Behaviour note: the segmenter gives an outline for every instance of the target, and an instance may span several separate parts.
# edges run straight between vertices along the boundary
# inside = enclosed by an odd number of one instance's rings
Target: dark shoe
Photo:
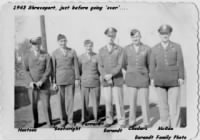
[[[88,122],[84,121],[81,121],[81,124],[82,126],[86,124]]]
[[[108,127],[112,126],[112,124],[106,123],[105,122],[104,127],[108,128]]]
[[[70,127],[74,127],[75,126],[74,123],[69,123],[65,126],[69,128]]]
[[[148,124],[144,124],[142,125],[141,126],[141,127],[146,129],[150,127],[150,125]]]
[[[47,128],[54,128],[56,126],[48,124],[47,123]]]
[[[149,125],[144,125],[143,129],[144,128],[145,129],[149,128]]]
[[[66,122],[62,121],[61,122],[57,127],[62,128],[64,128],[66,124]]]
[[[99,121],[95,119],[94,122],[95,124],[99,124]]]
[[[75,124],[75,125],[79,127],[82,127],[84,125],[82,121]]]
[[[33,125],[34,128],[38,128],[39,124],[38,123],[34,123],[34,127]]]
[[[136,128],[137,125],[135,124],[131,125],[128,126],[129,129],[134,128]]]

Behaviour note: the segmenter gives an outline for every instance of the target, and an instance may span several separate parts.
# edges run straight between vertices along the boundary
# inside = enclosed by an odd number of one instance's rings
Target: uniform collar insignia
[[[139,53],[145,50],[144,46],[142,42],[140,42],[138,50],[137,54],[138,53]],[[132,43],[130,46],[130,47],[135,49],[135,47]]]
[[[95,53],[94,52],[88,53],[86,51],[85,55],[88,56],[93,56]]]
[[[104,49],[110,53],[111,53],[116,49],[118,49],[118,46],[114,43],[110,52],[108,49],[108,47],[109,46],[105,45]]]
[[[170,40],[168,46],[169,47],[174,47],[172,42]],[[159,46],[162,47],[162,43],[160,41]]]
[[[31,50],[34,56],[40,56],[42,54],[40,50],[40,52],[36,52],[33,50]]]

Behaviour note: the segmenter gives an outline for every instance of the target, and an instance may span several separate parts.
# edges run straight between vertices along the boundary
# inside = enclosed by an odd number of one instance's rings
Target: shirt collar
[[[173,46],[171,41],[169,41],[168,46],[167,44],[166,48],[172,48]],[[161,41],[160,43],[160,48],[164,48],[164,47]]]
[[[84,54],[87,56],[93,56],[94,52],[89,53],[87,52]]]
[[[117,46],[114,42],[111,46],[112,46],[111,50],[117,49]],[[109,46],[107,44],[105,47],[105,49],[109,50],[108,49]]]
[[[136,52],[141,52],[139,51],[143,49],[143,43],[141,41],[140,44],[137,46],[136,47],[133,43],[131,46],[132,49],[133,47],[136,51],[137,48],[138,51]]]
[[[39,56],[40,54],[40,50],[39,52],[32,50],[32,51],[35,56]]]
[[[61,52],[65,55],[66,55],[66,53],[71,49],[68,47],[63,47],[65,48],[61,47],[59,48]]]
[[[132,43],[132,46],[135,47],[142,47],[143,43],[141,42],[137,45],[139,46],[137,46]]]

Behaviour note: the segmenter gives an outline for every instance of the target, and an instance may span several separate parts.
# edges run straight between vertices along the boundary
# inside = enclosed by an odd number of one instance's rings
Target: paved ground
[[[22,94],[22,93],[24,89],[20,89],[18,88],[15,92],[15,103],[16,107],[15,112],[15,127],[18,128],[26,128],[31,127],[32,123],[32,114],[30,105],[28,100],[28,96],[23,96],[26,94]],[[156,103],[156,96],[151,86],[150,91],[150,116],[151,126],[156,128],[159,124],[159,114],[158,109]],[[81,108],[80,95],[80,90],[76,88],[75,96],[74,100],[74,121],[78,123],[81,119],[81,113],[80,106]],[[57,107],[57,102],[56,98],[57,94],[53,93],[51,97],[51,106],[53,122],[55,125],[59,124],[58,114]],[[181,117],[181,122],[180,124],[183,128],[186,124],[186,114],[185,101],[180,101],[182,102]],[[128,123],[128,114],[129,110],[128,103],[128,93],[126,90],[126,86],[124,89],[124,101],[125,107],[124,105],[125,110],[127,123]],[[40,127],[46,127],[45,122],[44,115],[42,111],[41,103],[40,101],[38,105],[39,111],[39,117]],[[101,98],[101,104],[99,108],[99,116],[102,123],[105,119],[105,108],[103,100]],[[137,123],[140,124],[142,123],[141,112],[140,106],[139,108],[138,106],[137,113]],[[184,100],[184,96],[180,99]],[[140,104],[139,102],[138,100],[138,104]]]

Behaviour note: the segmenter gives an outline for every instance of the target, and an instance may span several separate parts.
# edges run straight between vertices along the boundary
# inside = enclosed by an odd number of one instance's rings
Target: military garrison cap
[[[30,41],[31,44],[36,45],[40,45],[42,40],[42,38],[40,37],[35,37],[37,38],[32,38]]]
[[[93,45],[93,41],[89,40],[91,39],[87,39],[84,41],[84,45],[88,45],[89,44]]]
[[[162,34],[168,34],[172,32],[173,30],[173,29],[170,25],[164,24],[166,25],[161,25],[158,30],[159,33]]]
[[[107,28],[104,33],[106,35],[110,37],[115,36],[117,32],[117,29],[113,27],[109,27],[111,28]]]
[[[134,36],[136,33],[140,33],[141,32],[137,29],[132,29],[130,32],[130,36]]]
[[[57,38],[57,42],[58,41],[62,39],[66,39],[66,36],[63,34],[58,34]]]

